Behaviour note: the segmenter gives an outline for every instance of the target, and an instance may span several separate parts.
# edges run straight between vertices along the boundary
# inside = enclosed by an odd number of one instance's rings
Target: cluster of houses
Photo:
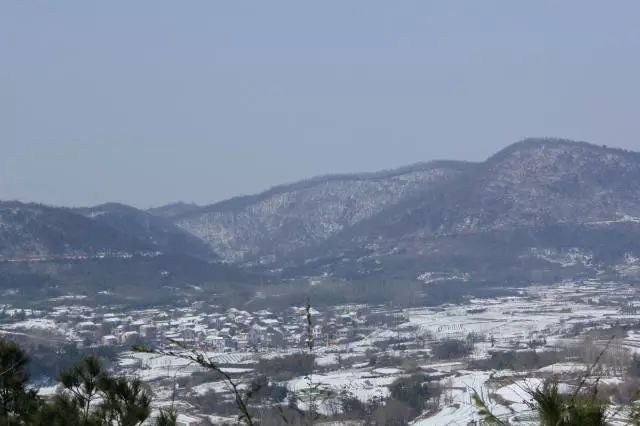
[[[59,307],[48,313],[42,313],[58,325],[59,330],[66,330],[69,338],[81,346],[131,346],[138,343],[161,344],[170,340],[178,341],[198,349],[220,352],[245,351],[259,352],[274,349],[304,347],[310,332],[316,345],[328,345],[343,342],[353,338],[367,324],[365,310],[357,307],[343,307],[320,312],[312,308],[312,329],[308,329],[305,308],[292,307],[276,313],[266,309],[252,312],[231,308],[223,312],[206,313],[216,310],[196,301],[191,307],[168,310],[150,309],[129,311],[125,313],[116,309],[106,311],[78,306]]]
[[[316,347],[332,346],[357,340],[375,330],[394,328],[407,319],[386,309],[362,305],[350,305],[327,307],[321,312],[311,307],[312,326],[309,331],[307,323],[307,313],[304,307],[291,307],[275,312],[266,308],[252,312],[235,308],[223,309],[198,301],[187,307],[167,309],[156,308],[129,310],[114,306],[90,307],[82,304],[84,299],[80,296],[69,296],[53,301],[52,309],[39,311],[27,310],[14,311],[7,306],[1,312],[13,323],[2,327],[19,331],[36,326],[40,328],[37,333],[53,341],[73,342],[80,347],[112,347],[116,350],[126,350],[136,344],[159,347],[171,340],[181,342],[190,347],[213,352],[262,352],[306,348],[310,333]],[[35,329],[28,332],[33,335]]]

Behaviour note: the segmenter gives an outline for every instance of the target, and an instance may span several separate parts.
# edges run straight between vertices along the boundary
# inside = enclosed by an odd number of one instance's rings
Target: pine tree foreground
[[[48,400],[39,397],[36,390],[27,388],[29,378],[28,367],[29,359],[23,349],[16,343],[5,339],[0,339],[0,426],[18,426],[22,425],[45,426],[134,426],[142,424],[150,415],[151,395],[148,388],[140,380],[111,375],[105,368],[98,357],[92,356],[85,358],[59,372],[59,378],[64,390],[59,394]],[[165,426],[175,425],[175,414],[164,411],[155,423]]]

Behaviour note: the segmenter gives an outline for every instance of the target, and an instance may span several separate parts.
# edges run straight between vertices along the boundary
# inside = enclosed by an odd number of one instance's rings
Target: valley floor
[[[288,389],[288,395],[278,401],[270,399],[255,401],[255,408],[289,403],[295,394],[299,410],[308,410],[312,386],[317,411],[328,420],[349,418],[344,401],[350,398],[376,407],[391,399],[390,388],[399,378],[422,374],[440,390],[411,423],[418,425],[464,425],[478,418],[470,397],[474,391],[487,397],[493,412],[513,424],[532,423],[529,392],[551,376],[560,379],[561,391],[572,392],[578,380],[596,359],[599,365],[592,373],[602,389],[619,398],[620,389],[640,382],[640,378],[628,375],[634,354],[640,351],[640,289],[628,284],[594,281],[564,282],[551,286],[534,286],[520,290],[518,296],[468,300],[464,303],[425,308],[393,309],[385,306],[343,305],[312,311],[312,329],[307,329],[305,308],[296,306],[286,312],[223,310],[197,303],[168,312],[153,308],[123,312],[109,307],[93,308],[82,305],[82,298],[69,298],[52,305],[49,310],[20,310],[5,305],[0,333],[8,337],[19,336],[53,345],[69,340],[93,349],[109,347],[115,354],[113,370],[144,379],[153,389],[156,409],[174,404],[183,416],[219,424],[235,422],[228,388],[220,379],[192,363],[167,356],[129,351],[131,344],[140,341],[152,347],[163,347],[168,337],[204,352],[245,388],[259,375],[267,375],[269,383]],[[294,355],[313,355],[313,374],[306,373],[293,362],[303,362]],[[306,332],[313,334],[313,350],[305,346]],[[278,369],[277,359],[291,360],[291,364]],[[614,417],[623,419],[625,410],[619,410]],[[462,352],[450,342],[458,342],[465,348]],[[55,394],[55,385],[42,391]]]

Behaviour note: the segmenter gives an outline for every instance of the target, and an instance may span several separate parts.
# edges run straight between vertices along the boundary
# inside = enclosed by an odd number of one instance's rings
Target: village
[[[118,307],[94,308],[79,304],[54,306],[49,312],[26,309],[12,309],[8,306],[0,307],[0,316],[11,321],[0,326],[5,333],[17,330],[55,341],[63,339],[68,342],[73,342],[80,347],[110,346],[127,347],[143,342],[147,344],[161,344],[169,340],[178,341],[199,350],[226,352],[265,352],[271,350],[301,348],[306,340],[306,329],[301,319],[306,313],[305,307],[292,307],[278,314],[265,309],[255,312],[249,312],[234,308],[218,313],[202,313],[203,302],[194,302],[190,308],[173,308],[167,311],[161,309],[129,310],[124,314],[118,312]],[[360,331],[377,324],[368,324],[369,310],[366,306],[344,306],[324,314],[312,308],[311,313],[314,319],[313,336],[317,342],[334,345],[346,342]],[[83,296],[70,296],[66,298],[58,298],[53,301],[81,301]]]
[[[198,300],[182,308],[150,308],[125,311],[117,306],[91,307],[83,304],[84,296],[70,295],[49,300],[50,308],[40,310],[0,306],[0,332],[4,335],[36,340],[53,346],[71,342],[79,348],[115,351],[116,358],[111,367],[114,371],[142,378],[154,392],[156,409],[170,405],[178,407],[183,425],[235,424],[236,417],[227,404],[231,397],[220,378],[207,374],[199,365],[169,356],[131,351],[135,345],[163,349],[176,344],[207,355],[236,380],[247,386],[261,374],[293,395],[298,394],[298,406],[304,409],[305,375],[294,363],[305,363],[299,355],[312,356],[313,384],[333,395],[348,395],[365,404],[388,400],[391,386],[398,379],[420,373],[439,383],[440,395],[437,403],[426,408],[415,424],[464,424],[477,418],[471,399],[471,390],[490,389],[492,395],[502,395],[496,405],[498,411],[513,416],[526,410],[525,397],[513,391],[513,382],[539,383],[546,377],[559,373],[570,382],[593,360],[585,354],[602,346],[608,335],[606,330],[614,330],[616,361],[611,355],[602,383],[623,383],[624,368],[640,348],[640,294],[633,285],[593,280],[582,282],[563,282],[553,286],[534,286],[518,290],[518,295],[484,299],[471,298],[464,303],[428,307],[392,308],[388,306],[346,305],[318,308],[301,304],[276,312],[266,309],[250,312],[237,308],[221,309]],[[536,360],[517,368],[494,362],[503,355],[535,354]],[[327,417],[338,416],[344,410],[334,401],[320,402],[318,410]],[[59,387],[53,382],[41,388],[41,392],[59,392]],[[214,407],[202,403],[205,398],[218,401]],[[279,403],[287,403],[291,396],[283,396]]]

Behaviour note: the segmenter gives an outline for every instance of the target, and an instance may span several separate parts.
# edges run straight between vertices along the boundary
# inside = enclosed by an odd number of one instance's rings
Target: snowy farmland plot
[[[585,383],[597,382],[614,403],[624,400],[623,391],[640,382],[640,362],[633,357],[640,349],[640,293],[634,286],[593,280],[519,289],[514,297],[470,298],[463,303],[424,307],[399,308],[381,305],[343,305],[311,309],[311,323],[309,327],[304,305],[276,312],[265,309],[254,312],[238,309],[216,309],[194,302],[191,306],[166,310],[155,308],[126,311],[111,307],[66,306],[62,298],[51,309],[21,310],[5,305],[1,334],[42,344],[58,345],[74,343],[81,350],[109,354],[113,371],[144,380],[154,392],[154,410],[173,405],[186,417],[223,423],[235,421],[234,395],[226,378],[230,378],[241,392],[251,392],[250,406],[262,417],[272,415],[274,407],[284,407],[294,413],[311,412],[327,421],[347,421],[369,416],[386,420],[399,412],[412,413],[408,422],[418,425],[456,425],[479,419],[471,398],[474,391],[485,396],[493,412],[513,424],[526,424],[531,421],[530,393],[551,377],[558,379],[560,392],[571,392],[588,371],[592,376]],[[184,354],[201,354],[219,369],[218,373],[190,360],[166,354],[171,351]],[[166,353],[145,353],[130,351],[137,343]],[[419,399],[409,397],[403,389],[417,384]],[[56,393],[55,380],[49,379],[48,393]],[[625,410],[619,409],[615,414],[622,422]],[[181,349],[168,342],[179,342]]]

